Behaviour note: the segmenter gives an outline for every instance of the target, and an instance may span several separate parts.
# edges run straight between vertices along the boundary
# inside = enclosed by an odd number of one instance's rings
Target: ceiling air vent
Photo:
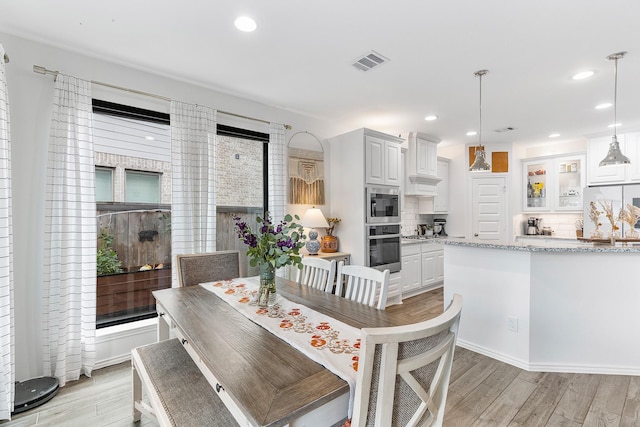
[[[500,133],[507,132],[515,130],[515,128],[513,127],[503,127],[505,128],[496,129],[495,132]]]
[[[369,52],[364,54],[357,58],[352,65],[356,68],[361,71],[368,71],[381,65],[389,61],[389,59],[385,57],[374,51]]]

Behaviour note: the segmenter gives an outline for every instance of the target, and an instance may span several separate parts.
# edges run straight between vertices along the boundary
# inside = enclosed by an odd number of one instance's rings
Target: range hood
[[[420,197],[431,197],[437,195],[436,186],[442,179],[436,176],[426,175],[413,175],[407,176],[408,182],[406,188],[405,195],[412,195]]]
[[[408,177],[410,182],[416,184],[433,185],[435,188],[435,185],[443,179],[441,178],[436,176],[424,175],[411,175],[409,176]]]

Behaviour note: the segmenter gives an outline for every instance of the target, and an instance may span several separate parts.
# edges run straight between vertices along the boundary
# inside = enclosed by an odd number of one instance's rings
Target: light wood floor
[[[448,395],[444,425],[452,427],[481,426],[522,426],[526,427],[545,426],[640,426],[640,377],[577,374],[528,372],[459,347],[456,350]],[[41,425],[52,426],[136,426],[131,420],[131,396],[130,363],[124,363],[95,371],[91,379],[85,377],[62,388],[56,397],[42,406],[15,416],[13,421],[0,423],[1,427]],[[443,302],[442,289],[407,299],[404,304],[386,309],[412,317],[421,313],[436,315],[442,312]],[[139,426],[154,426],[153,422],[144,416]]]

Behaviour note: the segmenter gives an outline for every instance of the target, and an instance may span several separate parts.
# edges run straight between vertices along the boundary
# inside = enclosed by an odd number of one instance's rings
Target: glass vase
[[[267,263],[260,266],[260,285],[258,293],[258,306],[265,307],[273,306],[276,302],[276,293],[275,268],[271,264]]]

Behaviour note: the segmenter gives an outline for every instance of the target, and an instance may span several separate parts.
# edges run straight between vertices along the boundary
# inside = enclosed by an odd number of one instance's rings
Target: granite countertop
[[[489,242],[477,240],[467,240],[439,239],[436,243],[447,245],[497,249],[530,252],[559,252],[582,253],[640,253],[640,245],[632,244],[625,246],[621,243],[617,243],[616,246],[612,246],[603,244],[595,244],[589,243],[569,245],[560,241],[550,244],[539,244],[541,245],[519,242]]]
[[[531,252],[561,252],[584,253],[640,253],[640,244],[636,243],[631,243],[625,244],[619,241],[614,247],[607,244],[595,244],[587,242],[580,242],[574,238],[568,238],[540,235],[535,236],[517,236],[521,237],[540,241],[540,243],[522,242],[491,242],[455,236],[432,238],[434,237],[408,238],[404,235],[401,241],[402,245],[422,244],[423,243],[484,248]]]

